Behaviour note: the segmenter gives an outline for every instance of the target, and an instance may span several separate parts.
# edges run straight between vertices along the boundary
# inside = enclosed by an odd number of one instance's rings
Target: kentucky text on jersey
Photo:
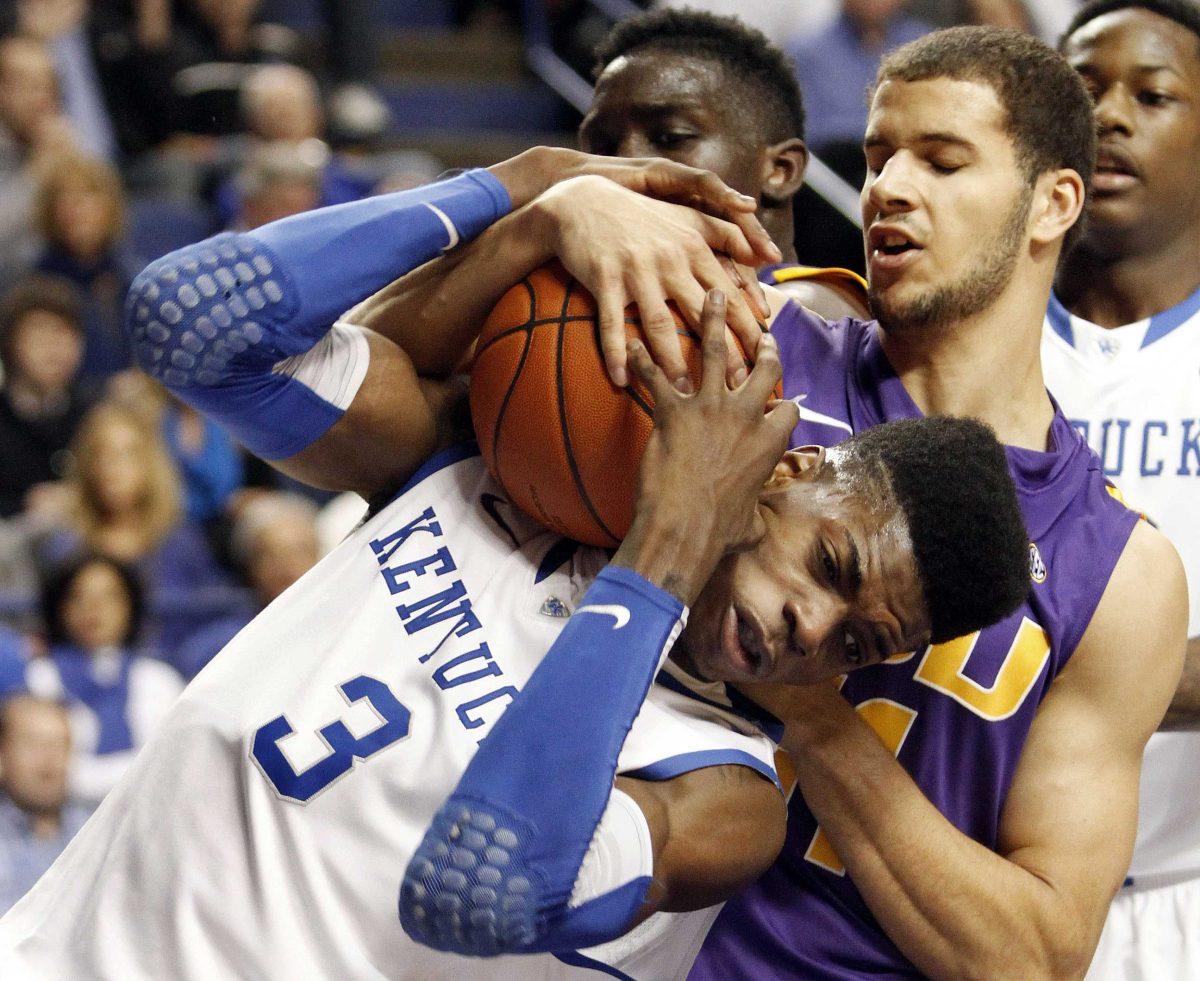
[[[394,608],[409,636],[421,635],[434,626],[452,621],[443,637],[417,660],[423,664],[437,658],[431,678],[442,691],[451,691],[467,685],[469,697],[455,706],[455,713],[465,729],[476,730],[497,717],[505,704],[518,694],[516,687],[503,683],[504,673],[485,640],[475,635],[483,628],[460,577],[447,580],[458,568],[444,540],[443,530],[433,507],[427,507],[395,532],[369,542],[390,594],[406,599]],[[422,595],[420,590],[440,587],[438,591]],[[476,682],[486,682],[480,694]],[[492,706],[485,719],[484,708]],[[455,643],[469,636],[471,641]]]

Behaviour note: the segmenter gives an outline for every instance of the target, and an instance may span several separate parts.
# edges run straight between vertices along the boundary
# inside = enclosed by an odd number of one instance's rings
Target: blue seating
[[[129,202],[128,221],[128,239],[133,253],[142,261],[149,262],[181,247],[203,240],[218,230],[216,217],[210,209],[198,203],[181,201],[173,198],[135,198]]]

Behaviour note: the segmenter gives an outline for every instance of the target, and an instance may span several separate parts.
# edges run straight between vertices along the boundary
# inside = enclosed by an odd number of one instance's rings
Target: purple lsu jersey
[[[841,690],[940,811],[964,834],[995,850],[1001,814],[1030,726],[1043,698],[1081,639],[1139,516],[1113,497],[1096,456],[1060,412],[1056,412],[1046,453],[1009,447],[1006,452],[1029,535],[1031,590],[1028,601],[1010,617],[988,629],[857,671],[848,676]],[[782,856],[762,879],[725,906],[690,976],[695,981],[921,976],[881,929],[799,793],[791,800],[788,833]],[[802,412],[792,443],[829,445],[882,422],[921,415],[883,353],[875,324],[849,320],[829,324],[792,303],[777,316],[773,329],[783,359],[785,396],[796,400]]]

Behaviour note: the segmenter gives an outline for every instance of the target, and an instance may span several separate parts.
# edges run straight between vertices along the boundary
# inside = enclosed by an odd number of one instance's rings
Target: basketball
[[[537,269],[501,297],[486,322],[478,339],[470,386],[470,408],[475,431],[486,465],[513,503],[553,531],[586,544],[615,548],[632,523],[638,467],[653,426],[653,398],[632,372],[630,386],[620,390],[609,380],[600,346],[596,306],[591,295],[556,262]],[[676,315],[680,342],[693,382],[699,384],[702,360],[700,338]],[[644,339],[632,307],[626,313],[626,333]]]

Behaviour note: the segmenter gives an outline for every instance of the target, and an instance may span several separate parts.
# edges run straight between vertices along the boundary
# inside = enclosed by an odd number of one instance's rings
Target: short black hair
[[[130,606],[129,622],[121,646],[131,647],[139,637],[143,623],[145,606],[144,589],[139,576],[132,566],[102,554],[89,552],[80,554],[51,569],[43,580],[40,598],[40,606],[47,640],[51,645],[71,643],[62,615],[62,608],[67,595],[75,581],[84,570],[96,564],[104,565],[116,572],[123,584]]]
[[[1030,185],[1045,172],[1067,167],[1078,173],[1089,190],[1095,169],[1097,138],[1093,103],[1081,78],[1056,51],[1030,35],[1007,28],[968,26],[934,32],[899,48],[882,60],[877,76],[876,87],[890,80],[911,82],[942,78],[985,83],[994,90],[1006,114],[1005,128],[1014,143],[1019,162]],[[1065,236],[1064,253],[1077,242],[1083,231],[1083,217]]]
[[[771,142],[804,137],[805,115],[802,96],[794,68],[787,56],[762,33],[736,18],[688,9],[665,9],[634,16],[619,23],[596,48],[594,72],[597,77],[617,58],[636,52],[651,50],[708,60],[717,64],[731,76],[751,88],[762,100],[760,118],[766,139]]]
[[[1176,22],[1192,32],[1200,44],[1200,5],[1192,0],[1093,0],[1081,8],[1071,21],[1059,40],[1059,50],[1063,49],[1071,36],[1086,24],[1106,14],[1130,8],[1143,9]]]
[[[907,524],[932,626],[932,643],[939,643],[983,629],[1012,613],[1025,599],[1030,589],[1029,542],[1004,450],[990,427],[974,419],[934,416],[891,422],[859,433],[843,444],[852,459],[881,462]]]
[[[83,312],[79,292],[72,282],[64,278],[45,275],[31,275],[16,283],[0,299],[0,362],[10,367],[13,339],[18,328],[27,315],[35,311],[43,311],[56,315],[81,335],[84,331]]]

